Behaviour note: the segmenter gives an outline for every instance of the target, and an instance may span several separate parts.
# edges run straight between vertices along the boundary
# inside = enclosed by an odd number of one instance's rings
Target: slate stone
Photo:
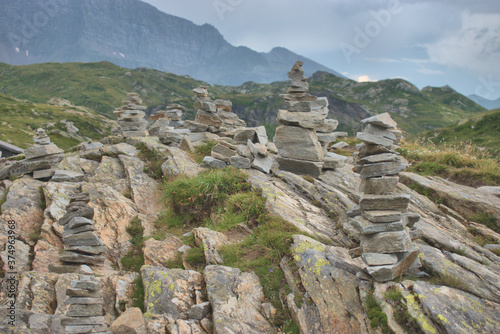
[[[236,168],[243,169],[247,169],[251,168],[251,160],[247,158],[242,157],[238,155],[235,155],[231,157],[231,165],[235,167]]]
[[[365,132],[358,132],[356,136],[356,138],[364,142],[365,143],[373,145],[378,145],[383,146],[388,148],[392,147],[394,141],[380,136],[373,135]]]
[[[61,324],[64,325],[101,325],[105,323],[105,318],[104,316],[82,317],[70,317],[65,316],[61,317]]]
[[[360,240],[360,246],[363,253],[384,253],[382,254],[391,253],[406,252],[412,248],[411,240],[407,232],[403,230],[404,231],[390,232],[386,232],[359,236]]]
[[[54,174],[55,170],[53,169],[46,169],[42,170],[38,170],[33,172],[33,179],[40,180],[47,180],[51,178]]]
[[[90,200],[90,195],[87,193],[77,193],[70,196],[70,204],[76,202],[83,202],[88,203]]]
[[[221,117],[217,114],[216,115],[215,110],[213,112],[209,112],[205,110],[199,110],[196,115],[195,118],[195,122],[204,124],[218,128],[223,125]],[[214,109],[215,109],[215,105],[214,104]]]
[[[89,254],[99,255],[100,254],[104,254],[108,251],[107,250],[106,246],[65,246],[64,250],[78,252],[78,253]]]
[[[386,194],[392,192],[396,187],[399,181],[399,176],[382,176],[384,177],[368,178],[363,178],[360,184],[359,191],[366,194]]]
[[[77,290],[73,290],[77,292],[80,291],[77,289],[87,290],[91,292],[98,291],[101,289],[101,283],[97,281],[74,281],[71,283],[73,288]],[[81,295],[75,294],[72,295],[75,296],[79,296]]]
[[[291,172],[295,174],[302,175],[309,175],[315,177],[319,177],[323,166],[323,162],[318,162],[301,160],[285,158],[281,157],[277,157],[276,159],[279,165],[279,169],[285,171]]]
[[[403,218],[405,225],[405,226],[410,227],[410,228],[414,226],[414,224],[418,222],[420,219],[420,215],[416,213],[411,212],[407,212],[403,214]]]
[[[406,168],[406,164],[400,161],[396,161],[392,162],[383,162],[379,163],[369,164],[362,165],[360,176],[363,178],[371,178],[376,177],[396,175],[405,170]]]
[[[225,145],[218,143],[220,144],[218,144],[212,148],[211,155],[213,158],[221,160],[227,163],[231,163],[231,157],[237,154],[236,150],[231,149],[229,148]]]
[[[398,256],[398,262],[392,265],[370,266],[366,268],[368,272],[376,281],[381,282],[385,282],[393,280],[401,276],[411,268],[414,262],[418,260],[418,251],[412,251]]]
[[[75,325],[75,326],[71,325],[67,325],[66,327],[65,325],[65,333],[71,334],[92,333],[98,334],[104,332],[108,329],[107,325],[83,325],[79,326]]]
[[[81,217],[89,219],[92,219],[94,215],[94,209],[88,206],[86,206],[79,209],[76,211],[67,213],[60,219],[59,219],[58,223],[63,226],[70,222],[73,218],[77,218]]]
[[[397,263],[398,259],[397,255],[393,254],[388,254],[368,253],[364,253],[361,257],[366,264],[370,266],[392,265]]]
[[[371,211],[367,210],[362,212],[362,216],[366,219],[373,223],[389,223],[399,221],[402,219],[402,215],[400,211],[386,210],[375,210]]]
[[[189,319],[193,319],[200,320],[207,317],[210,311],[211,307],[210,302],[204,302],[204,303],[193,305],[189,311]]]
[[[80,263],[85,264],[94,265],[105,262],[105,258],[102,256],[91,255],[87,255],[80,253],[65,250],[59,255],[59,259],[64,262],[75,263]]]
[[[329,119],[325,119],[321,125],[315,127],[315,131],[318,133],[330,133],[336,130],[339,124],[337,120]]]
[[[324,162],[323,169],[328,170],[334,170],[341,167],[345,166],[345,165],[347,161],[347,157],[337,154],[331,152],[327,152],[324,157]]]
[[[353,218],[353,226],[357,229],[359,233],[363,235],[367,235],[385,232],[404,231],[404,224],[400,221],[388,223],[373,223],[366,219],[361,216]]]
[[[35,145],[29,148],[24,150],[25,158],[27,160],[58,154],[64,153],[64,151],[56,146],[55,144],[51,143],[47,145]]]
[[[375,155],[379,154],[390,153],[396,154],[396,153],[393,149],[392,150],[393,146],[387,147],[380,145],[361,143],[358,147],[359,153],[358,157],[361,159],[367,156]]]
[[[64,301],[64,303],[69,305],[76,304],[87,305],[96,304],[100,304],[100,305],[104,304],[104,299],[101,297],[66,297]]]
[[[387,113],[380,114],[361,120],[361,123],[366,124],[372,124],[380,126],[389,129],[395,128],[397,127],[397,123],[391,118],[390,114],[386,112]]]
[[[66,316],[71,317],[85,317],[102,316],[103,312],[102,311],[102,305],[100,304],[81,305],[79,304],[73,304],[68,307],[67,311]]]
[[[63,238],[70,235],[75,234],[77,234],[89,231],[96,231],[96,230],[95,226],[91,225],[85,225],[70,229],[69,230],[65,230],[62,235]]]
[[[67,236],[68,237],[63,238],[63,242],[69,246],[103,246],[103,245],[98,236],[93,232],[84,232],[79,234]]]
[[[360,203],[359,203],[361,211],[374,210],[399,210],[403,212],[407,210],[410,199],[410,195],[406,194],[393,194],[391,195],[363,195],[360,199]]]
[[[161,142],[162,143],[168,145],[172,143],[180,143],[183,138],[186,135],[188,135],[192,132],[188,129],[172,129],[174,130],[170,130],[160,131],[158,135],[158,136]]]
[[[278,123],[284,125],[297,126],[299,127],[313,129],[322,125],[327,115],[317,112],[293,112],[286,110],[279,110],[278,112],[277,119]],[[306,101],[301,103],[307,103]]]
[[[323,161],[324,157],[321,145],[314,130],[297,127],[280,125],[276,130],[276,134],[274,139],[274,143],[278,149],[280,155],[284,158],[288,159],[305,160],[317,162]]]
[[[270,173],[272,167],[274,163],[274,159],[271,157],[263,157],[259,155],[258,156],[257,155],[252,163],[252,167],[263,172],[267,174]]]
[[[64,230],[66,231],[70,231],[70,230],[82,227],[82,226],[93,225],[93,221],[84,217],[73,217],[70,222],[64,226]]]
[[[102,295],[98,289],[94,290],[90,290],[86,288],[82,288],[81,285],[75,285],[75,287],[74,288],[70,288],[66,290],[66,294],[67,296],[78,297],[95,297],[97,298],[102,296]]]
[[[213,158],[213,157],[206,156],[203,160],[203,163],[207,164],[208,166],[212,168],[221,169],[227,166],[227,163],[221,160]]]
[[[401,161],[401,156],[397,154],[391,153],[381,153],[383,154],[379,154],[363,157],[365,158],[358,159],[357,163],[360,164],[370,164],[384,162],[394,162]]]

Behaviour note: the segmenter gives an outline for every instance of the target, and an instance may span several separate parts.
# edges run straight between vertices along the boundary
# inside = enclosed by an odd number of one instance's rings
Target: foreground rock
[[[205,268],[204,273],[207,289],[208,297],[213,309],[213,315],[214,333],[275,333],[276,331],[262,314],[262,304],[264,300],[264,295],[258,277],[253,273],[248,273],[242,272],[238,269],[229,267],[209,265]]]

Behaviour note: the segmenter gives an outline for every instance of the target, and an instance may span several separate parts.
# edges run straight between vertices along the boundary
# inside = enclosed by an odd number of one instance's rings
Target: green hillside
[[[437,130],[428,132],[427,137],[431,139],[435,144],[444,142],[457,145],[469,143],[485,149],[492,154],[498,157],[500,150],[500,109],[496,109],[478,115],[465,120],[456,125],[450,126]]]
[[[20,66],[13,66],[0,63],[0,90],[6,94],[21,99],[27,99],[36,103],[46,103],[51,97],[60,97],[68,100],[75,104],[88,107],[100,113],[111,116],[113,109],[121,105],[127,91],[139,93],[145,104],[153,109],[158,109],[169,103],[180,103],[187,107],[186,117],[190,119],[194,117],[192,88],[204,83],[191,78],[144,68],[132,70],[120,67],[107,62],[99,63],[51,63]],[[330,117],[340,121],[339,130],[355,133],[360,127],[360,120],[376,113],[390,112],[402,130],[414,134],[451,125],[463,119],[485,111],[485,109],[449,87],[435,88],[427,87],[421,90],[405,80],[397,79],[360,83],[324,72],[317,72],[310,79],[310,93],[319,96],[327,96],[330,102]],[[287,91],[288,82],[277,82],[269,84],[260,84],[248,82],[238,86],[211,86],[209,90],[211,97],[228,99],[233,102],[233,110],[250,125],[270,124],[275,123],[277,111],[283,104],[278,95]]]
[[[33,138],[34,132],[37,128],[41,128],[45,129],[55,144],[64,149],[68,148],[88,139],[99,139],[110,134],[111,127],[116,123],[88,108],[69,105],[61,106],[38,103],[33,103],[26,100],[20,100],[0,93],[0,123],[2,127],[0,134],[0,140],[6,141],[22,148],[26,148],[33,145]],[[70,122],[80,130],[74,134],[69,131],[65,121]]]

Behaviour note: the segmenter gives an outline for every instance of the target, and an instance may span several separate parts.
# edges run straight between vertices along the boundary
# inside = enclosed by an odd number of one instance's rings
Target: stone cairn
[[[11,167],[9,171],[10,175],[23,175],[29,173],[34,172],[33,177],[37,179],[49,179],[54,173],[53,167],[55,166],[63,159],[64,151],[56,146],[50,139],[43,129],[39,128],[36,131],[33,137],[34,145],[24,151],[25,155],[25,159],[17,162]]]
[[[153,125],[148,129],[150,136],[158,136],[162,130],[169,130],[183,126],[184,122],[182,120],[183,112],[186,108],[179,104],[170,104],[166,106],[166,110],[161,110],[150,116],[150,121],[154,121]]]
[[[351,210],[352,222],[360,234],[362,258],[366,265],[367,272],[377,281],[383,282],[392,280],[414,267],[419,267],[417,258],[418,252],[413,247],[407,228],[413,226],[420,218],[418,214],[407,212],[410,196],[406,194],[397,194],[393,192],[399,182],[399,173],[406,168],[406,162],[394,149],[401,139],[401,132],[396,129],[397,124],[387,112],[361,121],[366,125],[364,131],[357,134],[357,138],[363,142],[360,146],[354,171],[360,174],[361,178],[360,190],[363,194],[360,199],[359,206],[355,210]]]
[[[302,67],[303,61],[297,61],[288,75],[291,83],[287,93],[279,95],[284,99],[286,110],[278,110],[277,122],[281,125],[277,127],[274,142],[278,150],[279,155],[277,159],[280,169],[298,174],[307,174],[315,177],[319,176],[322,169],[334,169],[339,166],[339,161],[345,160],[332,153],[327,155],[326,149],[329,143],[335,140],[335,135],[330,135],[338,126],[337,120],[327,119],[328,111],[328,101],[326,97],[317,97],[307,93],[309,86]],[[319,140],[317,132],[321,132],[323,143]]]
[[[144,137],[148,135],[147,128],[148,122],[144,119],[145,115],[146,106],[142,106],[142,101],[137,93],[127,93],[127,101],[124,101],[125,105],[117,109],[113,113],[119,116],[118,122],[120,126],[122,136],[126,138],[131,137]]]
[[[67,213],[57,222],[64,227],[64,231],[62,235],[64,245],[64,251],[60,254],[59,259],[66,264],[81,264],[94,265],[103,263],[105,259],[104,255],[107,250],[95,232],[96,230],[92,220],[94,213],[93,208],[88,205],[90,198],[88,193],[79,193],[72,196],[69,204],[66,209]]]
[[[67,306],[67,310],[64,316],[61,317],[61,324],[64,329],[64,333],[91,333],[112,334],[105,322],[105,318],[103,315],[103,308],[104,300],[101,291],[101,284],[96,280],[92,271],[88,266],[81,266],[78,272],[78,279],[71,281],[71,285],[66,291],[66,297],[64,302]]]

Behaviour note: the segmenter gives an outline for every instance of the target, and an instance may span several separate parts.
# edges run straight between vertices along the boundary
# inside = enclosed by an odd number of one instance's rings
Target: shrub
[[[204,144],[195,148],[195,152],[193,155],[194,160],[200,164],[205,156],[210,156],[211,154],[212,148],[218,144],[219,143],[213,140],[209,140]]]
[[[132,246],[128,253],[120,260],[122,264],[124,269],[139,272],[141,267],[144,265],[144,257],[142,249],[144,245],[144,239],[143,235],[144,229],[140,220],[138,217],[135,217],[130,224],[126,229],[127,233],[129,233],[132,238],[131,239]]]

